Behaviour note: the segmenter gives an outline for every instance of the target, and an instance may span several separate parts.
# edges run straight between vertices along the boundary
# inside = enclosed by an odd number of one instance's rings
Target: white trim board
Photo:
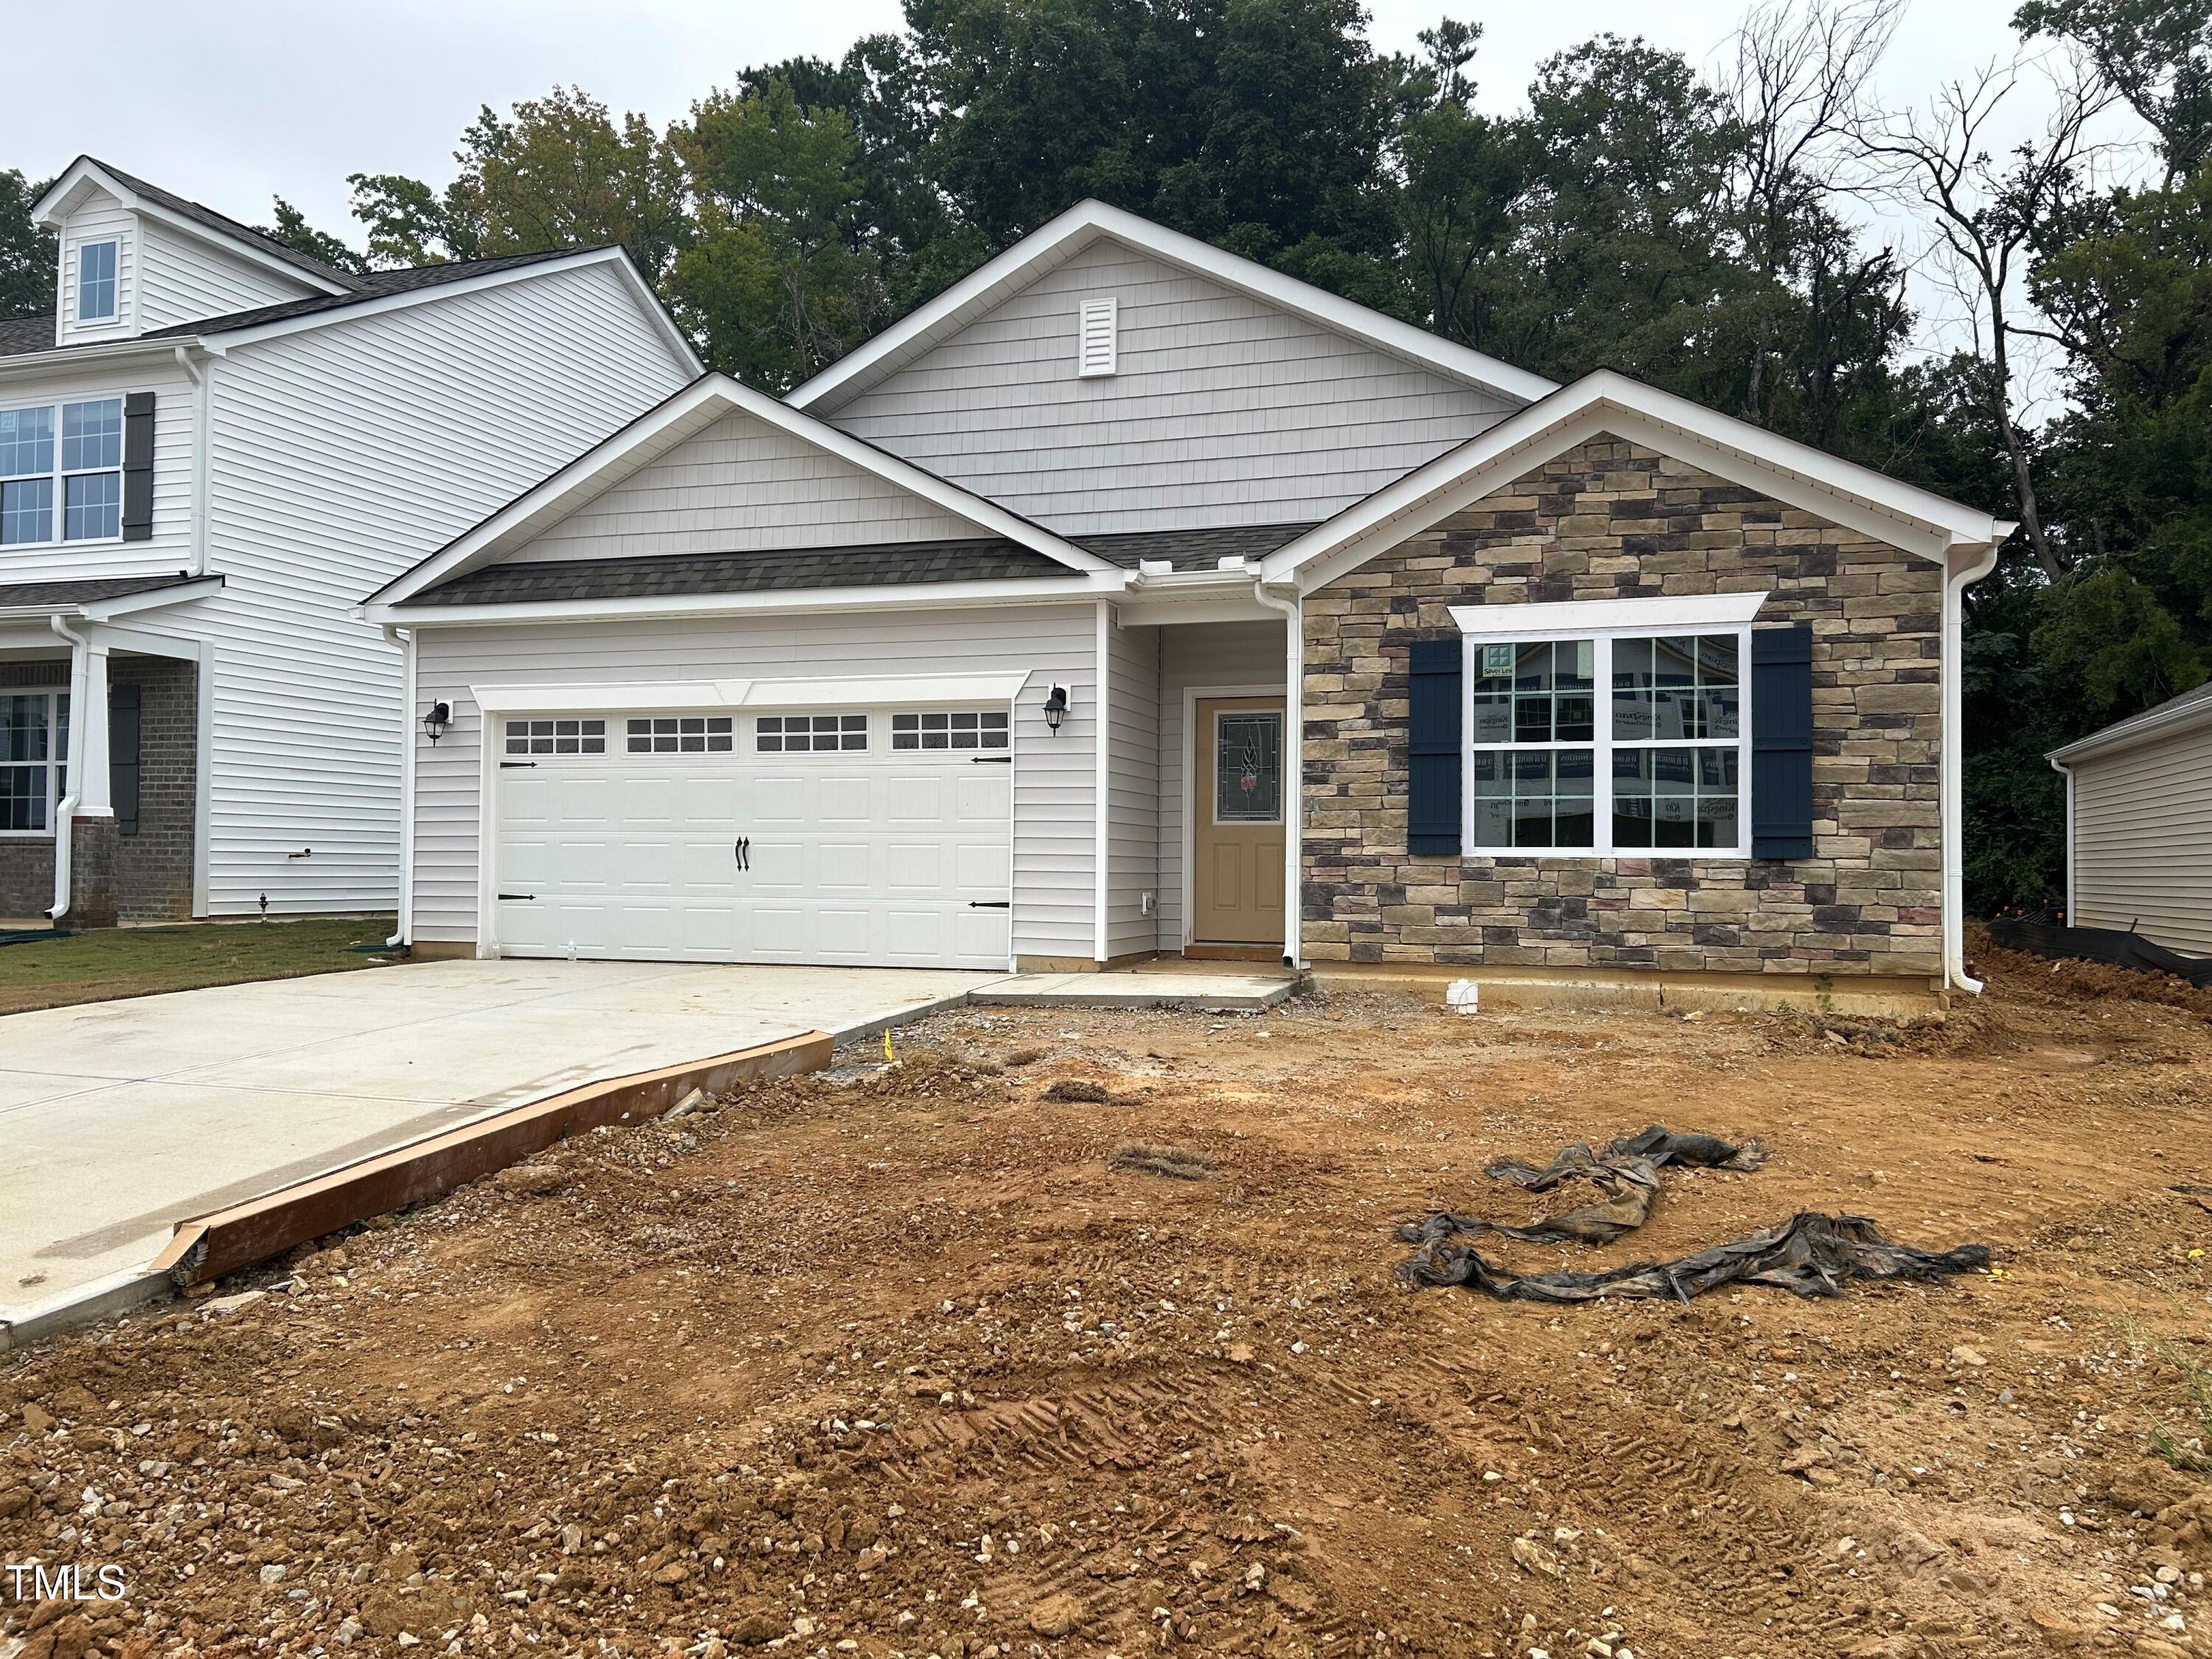
[[[852,678],[799,678],[764,680],[729,679],[605,684],[470,685],[471,696],[485,714],[630,712],[719,708],[761,709],[1012,703],[1031,677],[1011,672],[990,674]]]
[[[796,407],[834,411],[1006,299],[1056,269],[1103,236],[1109,238],[1355,339],[1403,361],[1522,404],[1554,392],[1555,383],[1102,202],[1079,203],[797,388],[788,398]]]
[[[1633,442],[1933,562],[1943,562],[1951,549],[1995,545],[2013,526],[1607,369],[1582,378],[1407,475],[1264,558],[1261,568],[1266,583],[1294,582],[1309,593],[1458,511],[1464,510],[1534,467],[1601,435]]]
[[[1126,585],[1127,571],[1000,507],[720,373],[699,377],[380,589],[368,602],[373,619],[404,623],[430,620],[413,615],[379,617],[376,612],[453,577],[501,560],[591,500],[670,453],[728,413],[745,414],[969,523],[983,534],[1000,537],[1048,556],[1079,574],[1112,574],[1116,587]],[[605,608],[598,602],[577,602],[589,612]]]
[[[1644,632],[1672,627],[1735,626],[1753,622],[1770,593],[1765,589],[1739,593],[1650,597],[1617,599],[1447,607],[1464,635],[1534,638],[1553,631],[1583,635],[1624,629]]]

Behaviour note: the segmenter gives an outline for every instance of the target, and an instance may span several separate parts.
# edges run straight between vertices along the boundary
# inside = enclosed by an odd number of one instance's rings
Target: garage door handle
[[[532,762],[501,761],[500,764],[501,769],[534,769],[538,763]]]
[[[739,871],[750,871],[750,837],[738,839],[733,845],[733,854]]]
[[[496,896],[500,901],[535,901],[535,894],[501,892]]]
[[[968,908],[1011,908],[1011,901],[971,901]]]
[[[978,756],[971,757],[971,763],[982,764],[990,763],[1012,764],[1012,756]]]

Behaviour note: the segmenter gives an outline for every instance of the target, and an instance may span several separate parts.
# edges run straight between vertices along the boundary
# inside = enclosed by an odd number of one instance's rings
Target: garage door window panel
[[[627,751],[633,754],[706,753],[734,752],[733,718],[726,716],[655,717],[628,720],[625,732]]]
[[[869,718],[865,714],[799,714],[758,717],[756,727],[756,749],[758,753],[860,752],[868,749]]]
[[[604,754],[607,751],[605,720],[569,719],[508,720],[504,726],[504,752],[510,756]]]
[[[891,739],[894,750],[1000,750],[1009,746],[1010,719],[1006,710],[899,713],[891,717]]]

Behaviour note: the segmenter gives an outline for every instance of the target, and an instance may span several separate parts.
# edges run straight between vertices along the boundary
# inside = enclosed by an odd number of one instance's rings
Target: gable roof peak
[[[802,385],[787,400],[828,414],[881,382],[1005,300],[1047,275],[1105,236],[1424,368],[1522,404],[1557,390],[1553,382],[1097,198],[1085,198]]]

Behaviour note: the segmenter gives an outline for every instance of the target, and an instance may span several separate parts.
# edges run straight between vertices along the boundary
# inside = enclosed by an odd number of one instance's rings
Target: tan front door
[[[1202,700],[1196,704],[1193,944],[1282,945],[1285,939],[1284,893],[1285,823],[1284,702],[1279,696]]]

